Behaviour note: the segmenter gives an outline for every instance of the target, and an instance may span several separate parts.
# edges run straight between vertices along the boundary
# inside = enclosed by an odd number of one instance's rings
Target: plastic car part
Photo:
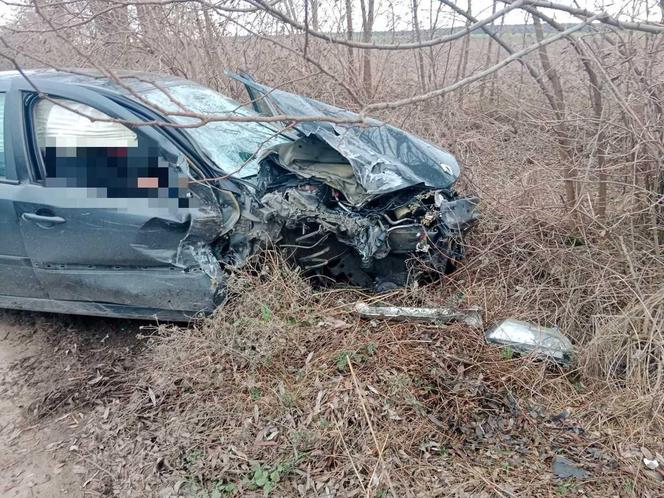
[[[520,352],[536,352],[551,358],[562,363],[570,362],[573,351],[573,347],[569,339],[562,334],[559,328],[555,327],[551,328],[544,327],[513,319],[505,319],[486,331],[486,342],[508,346]]]
[[[483,326],[481,310],[475,307],[465,309],[443,308],[429,308],[407,307],[385,306],[371,306],[362,302],[355,304],[355,310],[361,317],[369,319],[384,319],[400,321],[407,321],[409,320],[443,324],[456,321],[465,323],[470,326],[479,327]]]

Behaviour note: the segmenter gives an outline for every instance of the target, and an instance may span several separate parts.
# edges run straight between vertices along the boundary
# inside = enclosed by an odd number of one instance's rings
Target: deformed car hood
[[[314,136],[326,143],[348,160],[358,181],[369,196],[381,195],[417,185],[423,185],[434,188],[448,188],[456,181],[460,173],[460,168],[455,158],[449,153],[414,135],[374,119],[366,119],[364,124],[359,125],[355,123],[341,124],[320,121],[296,123],[295,129],[308,137]],[[359,118],[358,114],[309,98],[266,86],[256,82],[249,75],[226,73],[231,77],[245,85],[254,102],[254,106],[264,113],[304,116],[315,116],[322,115],[353,119]]]

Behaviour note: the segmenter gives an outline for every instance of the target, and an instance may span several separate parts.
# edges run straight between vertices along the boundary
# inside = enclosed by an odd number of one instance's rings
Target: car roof
[[[96,69],[82,68],[73,68],[60,70],[48,69],[33,69],[20,71],[16,70],[0,71],[0,82],[15,79],[27,79],[36,83],[40,81],[89,87],[103,88],[109,90],[113,90],[123,94],[129,94],[133,91],[140,93],[155,88],[155,84],[166,87],[188,81],[171,75],[150,72],[122,70],[112,71],[112,77],[102,73]]]

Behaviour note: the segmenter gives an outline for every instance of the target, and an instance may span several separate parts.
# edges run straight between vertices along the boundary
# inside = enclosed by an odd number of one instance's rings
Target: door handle
[[[23,213],[22,218],[27,221],[33,221],[37,223],[51,224],[52,225],[65,223],[66,220],[64,218],[57,216],[51,216],[41,215],[33,213]]]

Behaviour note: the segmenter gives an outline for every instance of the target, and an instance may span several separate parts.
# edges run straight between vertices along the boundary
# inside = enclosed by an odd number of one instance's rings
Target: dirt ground
[[[73,471],[72,466],[59,454],[62,449],[66,449],[70,436],[70,432],[64,421],[54,422],[46,426],[41,424],[36,426],[26,417],[25,408],[32,402],[30,389],[20,385],[14,370],[17,364],[30,362],[39,346],[31,341],[32,331],[16,322],[15,316],[4,315],[0,321],[0,376],[1,380],[0,415],[0,495],[7,497],[29,497],[82,496],[80,483]]]
[[[76,430],[84,417],[83,413],[67,410],[66,402],[53,416],[37,417],[37,412],[44,401],[44,384],[54,376],[63,375],[63,380],[71,381],[76,373],[66,366],[76,351],[78,342],[106,343],[111,333],[123,339],[133,337],[131,333],[126,334],[128,328],[139,327],[141,323],[23,312],[0,312],[0,496],[7,498],[34,497],[71,497],[100,496],[99,492],[86,489],[88,474],[84,457],[78,453]],[[44,364],[44,358],[53,358],[53,364]],[[71,344],[72,337],[76,344]]]

